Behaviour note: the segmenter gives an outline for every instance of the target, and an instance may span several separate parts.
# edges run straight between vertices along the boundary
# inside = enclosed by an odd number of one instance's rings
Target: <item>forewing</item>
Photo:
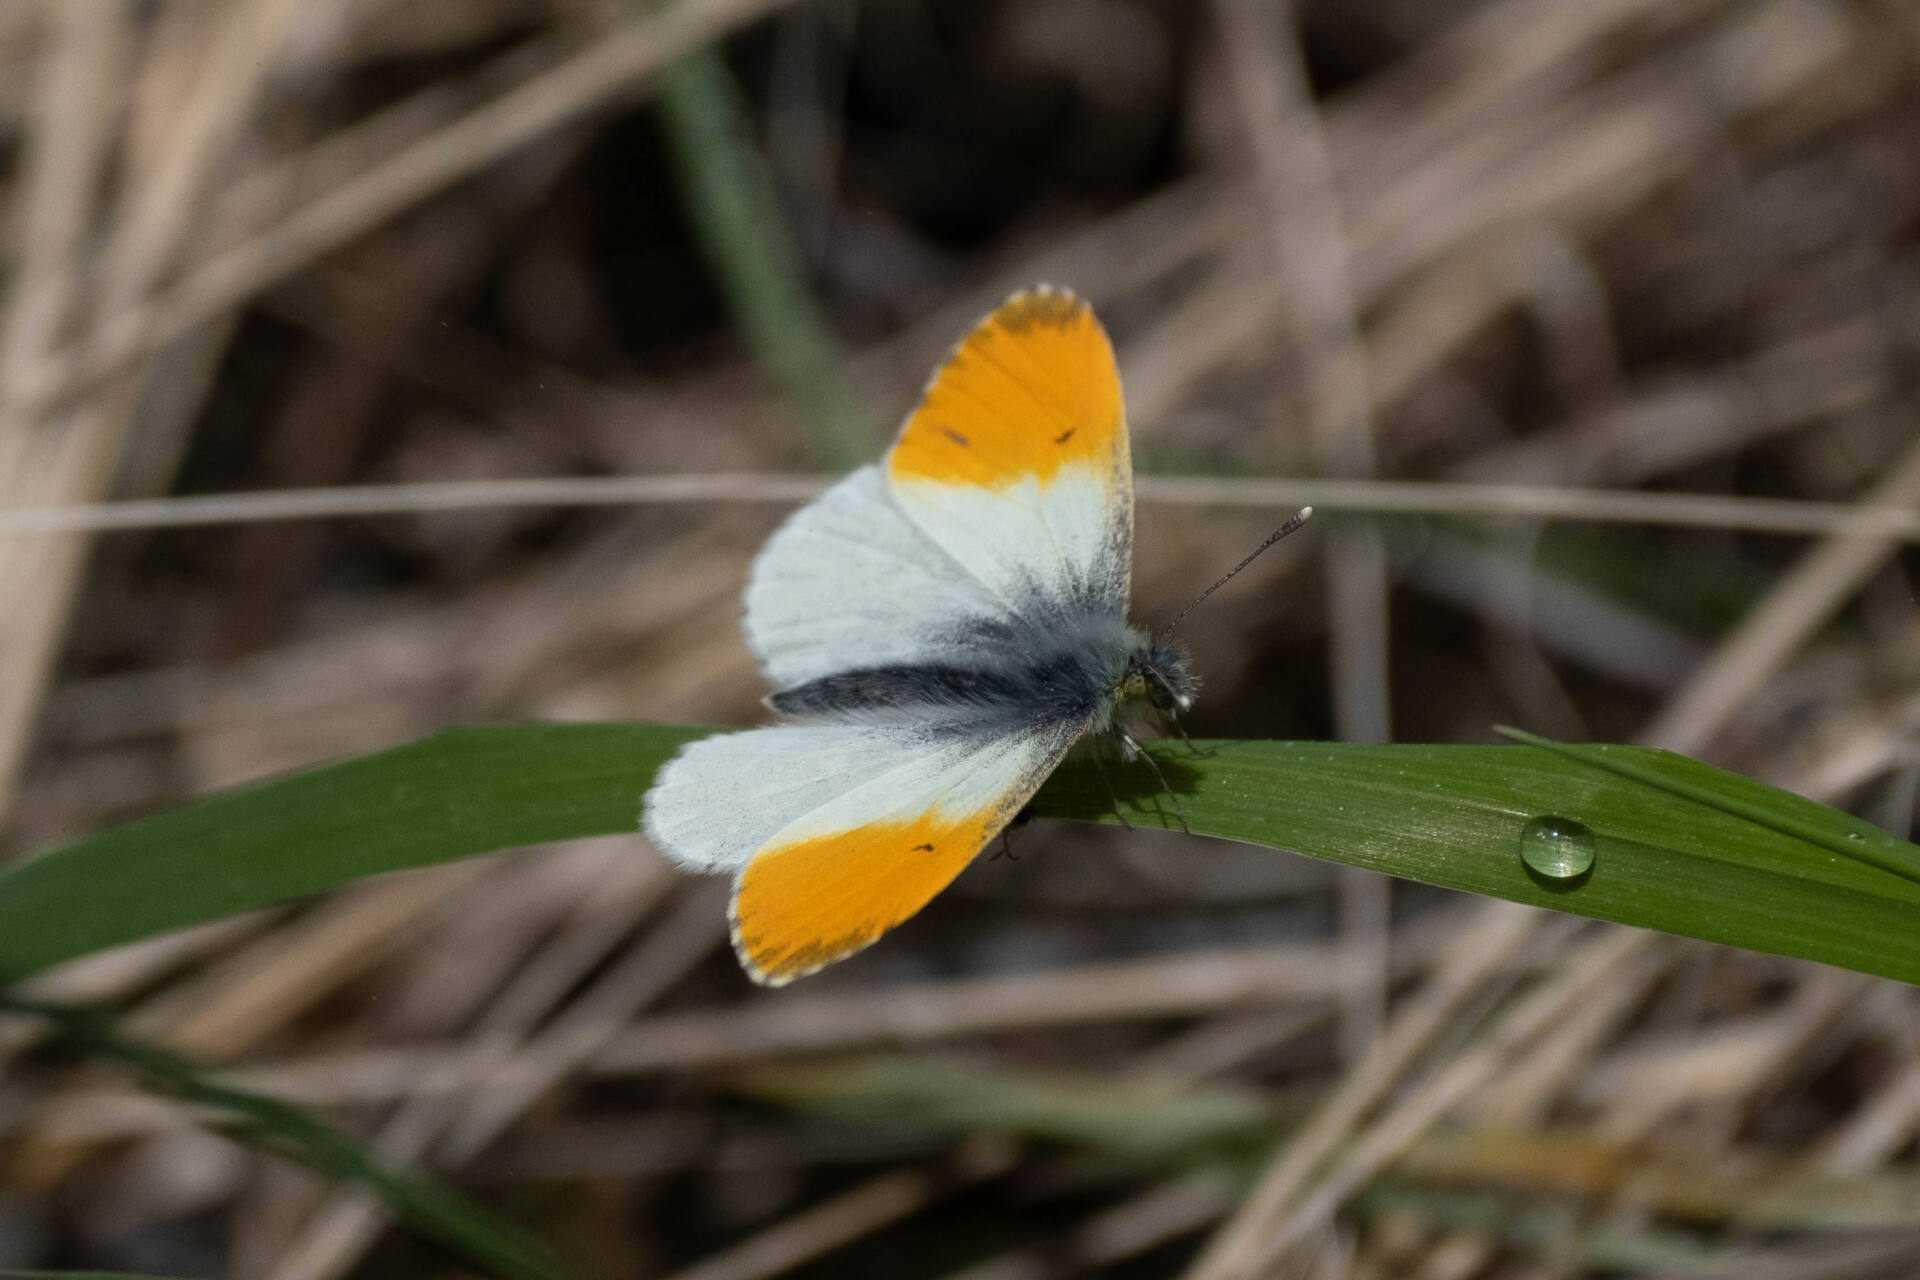
[[[885,462],[889,490],[909,520],[1013,612],[1041,617],[1056,603],[1121,616],[1126,610],[1130,568],[1133,502],[1129,445],[1118,374],[1109,340],[1086,304],[1070,293],[1045,288],[1017,294],[979,324],[938,370]]]
[[[744,633],[769,682],[777,691],[843,671],[898,664],[936,662],[963,663],[1007,633],[1012,620],[1002,601],[960,566],[902,513],[876,466],[859,469],[794,514],[769,540],[754,562],[745,596]]]
[[[704,870],[739,868],[732,915],[734,946],[747,972],[764,984],[781,985],[862,949],[927,904],[1012,819],[1063,756],[1082,726],[1045,725],[996,736],[898,726],[783,726],[715,737],[689,745],[663,771],[646,801],[645,830],[661,849],[681,864]]]

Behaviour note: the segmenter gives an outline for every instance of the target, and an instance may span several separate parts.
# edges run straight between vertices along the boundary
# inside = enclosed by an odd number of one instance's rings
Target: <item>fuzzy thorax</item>
[[[1131,629],[1133,641],[1122,677],[1113,694],[1116,711],[1122,711],[1142,703],[1161,714],[1176,714],[1190,710],[1198,689],[1198,679],[1192,672],[1188,653],[1183,647],[1166,638],[1151,638],[1137,629]]]

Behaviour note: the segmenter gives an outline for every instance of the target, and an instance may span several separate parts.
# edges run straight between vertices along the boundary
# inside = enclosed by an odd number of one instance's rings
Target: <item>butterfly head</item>
[[[1198,679],[1192,672],[1189,656],[1184,647],[1165,637],[1143,639],[1134,646],[1115,696],[1118,703],[1125,704],[1143,701],[1156,711],[1167,714],[1184,712],[1190,709],[1198,689]]]

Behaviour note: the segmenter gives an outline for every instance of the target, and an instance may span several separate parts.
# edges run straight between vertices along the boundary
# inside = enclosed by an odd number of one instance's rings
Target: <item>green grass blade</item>
[[[1672,753],[1637,747],[1606,747],[1608,762],[1633,768],[1635,776],[1533,746],[1442,746],[1221,742],[1207,758],[1159,746],[1155,754],[1197,833],[1283,849],[1420,881],[1608,920],[1920,982],[1920,883],[1834,850],[1865,845],[1851,835],[1870,832],[1915,857],[1920,851],[1834,809]],[[1519,858],[1519,834],[1526,820],[1543,814],[1574,818],[1596,833],[1597,857],[1591,873],[1563,883],[1536,876]],[[1113,801],[1096,770],[1083,768],[1056,773],[1035,803],[1043,815],[1112,821]],[[1117,779],[1124,813],[1135,824],[1178,827],[1179,818],[1150,771],[1136,764]]]
[[[1498,731],[1517,741],[1551,751],[1706,806],[1712,807],[1920,883],[1920,848],[1862,820],[1851,818],[1804,798],[1768,788],[1757,788],[1746,779],[1734,778],[1739,786],[1727,787],[1728,774],[1683,756],[1663,752],[1650,757],[1646,749],[1602,744],[1564,744],[1503,725]]]
[[[820,1114],[879,1120],[956,1137],[983,1130],[1109,1150],[1149,1159],[1166,1159],[1205,1145],[1232,1142],[1246,1146],[1249,1160],[1268,1149],[1280,1120],[1273,1103],[1257,1091],[1218,1084],[1168,1084],[1087,1074],[1019,1072],[957,1060],[896,1056],[878,1056],[820,1063],[782,1064],[733,1077],[732,1086],[757,1098]]]
[[[1850,855],[1862,844],[1908,860],[1920,852],[1834,810],[1673,754],[1635,747],[1606,747],[1607,768],[1594,767],[1591,747],[1567,752],[1529,746],[1432,746],[1218,742],[1205,757],[1161,744],[1154,754],[1195,832],[1324,858],[1444,886],[1920,982],[1920,883]],[[0,976],[19,977],[93,950],[384,872],[527,844],[635,830],[639,801],[656,767],[700,731],[662,725],[503,725],[453,731],[390,751],[252,786],[108,831],[0,873]],[[1597,865],[1574,881],[1550,882],[1528,870],[1517,854],[1521,825],[1543,813],[1579,819],[1597,834]],[[1035,799],[1039,816],[1113,821],[1113,799],[1094,764],[1070,760]],[[1145,764],[1108,769],[1128,820],[1177,828],[1180,817]]]
[[[641,797],[656,769],[699,730],[643,725],[510,725],[452,730],[399,748],[239,789],[125,825],[0,873],[0,978],[15,978],[95,950],[388,872],[526,845],[636,830]]]
[[[693,228],[725,292],[731,310],[761,364],[775,376],[788,399],[807,424],[818,461],[829,471],[847,470],[871,458],[880,440],[862,425],[861,415],[844,379],[826,321],[810,292],[801,256],[788,233],[770,169],[754,143],[739,88],[718,51],[708,48],[689,54],[670,67],[664,75],[659,105]]]
[[[237,1137],[331,1177],[357,1183],[378,1197],[399,1222],[474,1263],[487,1273],[511,1280],[572,1280],[575,1274],[542,1245],[441,1184],[387,1164],[355,1139],[284,1101],[218,1084],[206,1067],[120,1033],[108,1018],[94,1010],[0,995],[0,1011],[32,1016],[47,1022],[67,1041],[93,1057],[134,1070],[145,1087],[230,1116]]]

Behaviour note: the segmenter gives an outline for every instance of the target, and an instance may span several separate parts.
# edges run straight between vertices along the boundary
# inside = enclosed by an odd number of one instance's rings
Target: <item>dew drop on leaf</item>
[[[1578,820],[1556,815],[1541,815],[1530,818],[1522,827],[1519,844],[1521,858],[1526,865],[1541,876],[1557,880],[1566,880],[1581,876],[1590,871],[1595,861],[1597,844],[1592,830]]]

